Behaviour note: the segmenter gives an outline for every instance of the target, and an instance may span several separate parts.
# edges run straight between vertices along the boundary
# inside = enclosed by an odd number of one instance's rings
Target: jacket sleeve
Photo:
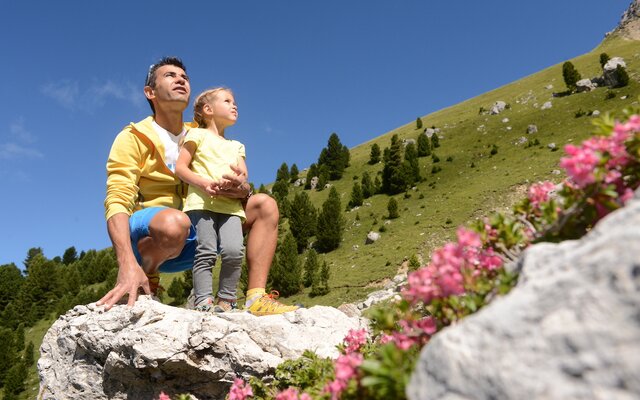
[[[138,185],[143,163],[143,156],[144,150],[143,145],[134,134],[126,129],[118,134],[111,148],[106,167],[107,171],[106,197],[104,202],[105,208],[105,216],[107,220],[116,213],[123,213],[132,214],[138,195],[139,189]]]

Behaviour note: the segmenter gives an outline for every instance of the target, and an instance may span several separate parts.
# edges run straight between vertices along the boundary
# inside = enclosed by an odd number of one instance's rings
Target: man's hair
[[[186,68],[181,59],[176,57],[163,57],[157,62],[151,65],[150,65],[145,81],[145,87],[150,86],[151,88],[155,88],[156,81],[156,77],[155,72],[161,67],[165,65],[172,65],[181,68],[186,74]],[[151,100],[147,99],[150,106],[155,116],[155,109]]]

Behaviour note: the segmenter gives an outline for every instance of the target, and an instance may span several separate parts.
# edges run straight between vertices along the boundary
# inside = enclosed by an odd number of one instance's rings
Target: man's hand
[[[141,286],[145,293],[146,294],[151,294],[151,292],[148,279],[142,268],[135,261],[126,265],[122,265],[119,270],[115,287],[96,303],[98,306],[105,305],[105,309],[108,310],[122,298],[126,294],[128,294],[128,307],[132,307],[137,300],[138,290]]]
[[[239,199],[243,199],[247,197],[250,191],[250,187],[246,180],[247,180],[246,174],[242,170],[241,168],[236,165],[230,165],[232,172],[222,176],[222,178],[228,182],[228,187],[218,187],[215,191],[215,195]]]

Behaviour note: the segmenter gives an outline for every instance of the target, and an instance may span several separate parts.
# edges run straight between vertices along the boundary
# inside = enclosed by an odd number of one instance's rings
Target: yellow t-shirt
[[[229,165],[238,163],[239,157],[245,158],[245,148],[243,144],[237,141],[222,138],[205,129],[199,128],[190,129],[184,139],[184,143],[190,142],[194,143],[196,148],[192,158],[190,169],[198,175],[216,180],[221,179],[222,175],[232,172]],[[183,211],[196,210],[207,210],[219,213],[239,216],[244,220],[245,214],[240,200],[219,196],[210,196],[196,187],[189,185],[187,197]]]

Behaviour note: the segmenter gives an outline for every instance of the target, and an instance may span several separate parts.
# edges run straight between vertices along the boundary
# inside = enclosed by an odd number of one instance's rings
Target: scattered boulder
[[[621,57],[613,57],[604,65],[603,70],[603,79],[606,86],[611,87],[616,87],[620,85],[617,70],[618,65],[623,66],[621,67],[626,68],[626,64]]]
[[[596,89],[597,85],[593,83],[591,79],[585,78],[586,79],[582,79],[577,82],[576,83],[577,92],[589,92]]]
[[[247,380],[251,375],[270,380],[277,366],[285,360],[299,358],[306,349],[311,349],[321,356],[334,358],[338,356],[336,345],[342,342],[349,330],[365,327],[365,320],[347,315],[332,307],[316,306],[280,315],[257,317],[245,312],[210,314],[173,307],[151,300],[149,296],[141,296],[134,306],[117,305],[107,313],[93,303],[86,306],[77,306],[58,319],[43,338],[38,366],[40,377],[40,399],[156,399],[161,390],[170,394],[189,393],[198,399],[223,399],[236,375]]]
[[[551,150],[556,150],[557,148],[557,147],[556,143],[552,142],[547,145],[547,149],[548,148]]]
[[[501,122],[503,123],[507,123],[509,122],[509,118],[503,118]]]
[[[427,137],[431,138],[433,135],[437,133],[436,129],[432,128],[426,128],[424,133]]]
[[[514,266],[522,271],[517,286],[508,294],[495,300],[485,308],[436,334],[423,349],[407,390],[407,398],[417,400],[442,399],[451,400],[492,399],[640,399],[640,317],[640,253],[637,248],[640,241],[640,201],[637,195],[626,207],[611,214],[599,222],[583,239],[556,244],[546,243],[531,246]]]
[[[492,107],[491,106],[490,113],[492,115],[496,115],[500,113],[505,110],[507,104],[503,101],[496,101]]]
[[[311,178],[310,185],[312,190],[316,189],[317,185],[319,181],[319,177],[317,176],[315,176]]]
[[[296,187],[303,186],[306,184],[306,178],[299,178],[294,182],[294,186]]]
[[[371,244],[375,242],[380,239],[380,235],[378,232],[370,231],[367,235],[366,239],[365,244]]]
[[[414,139],[410,139],[410,138],[408,139],[403,139],[402,142],[404,147],[405,147],[409,144],[417,145],[416,144],[416,140]]]
[[[545,102],[541,107],[541,110],[549,109],[552,108],[552,103],[549,101]]]
[[[533,124],[529,124],[527,128],[527,134],[531,134],[536,133],[538,132],[538,128],[537,125]]]
[[[549,84],[545,86],[545,89],[550,90],[551,90],[553,89],[553,85],[551,84]]]

